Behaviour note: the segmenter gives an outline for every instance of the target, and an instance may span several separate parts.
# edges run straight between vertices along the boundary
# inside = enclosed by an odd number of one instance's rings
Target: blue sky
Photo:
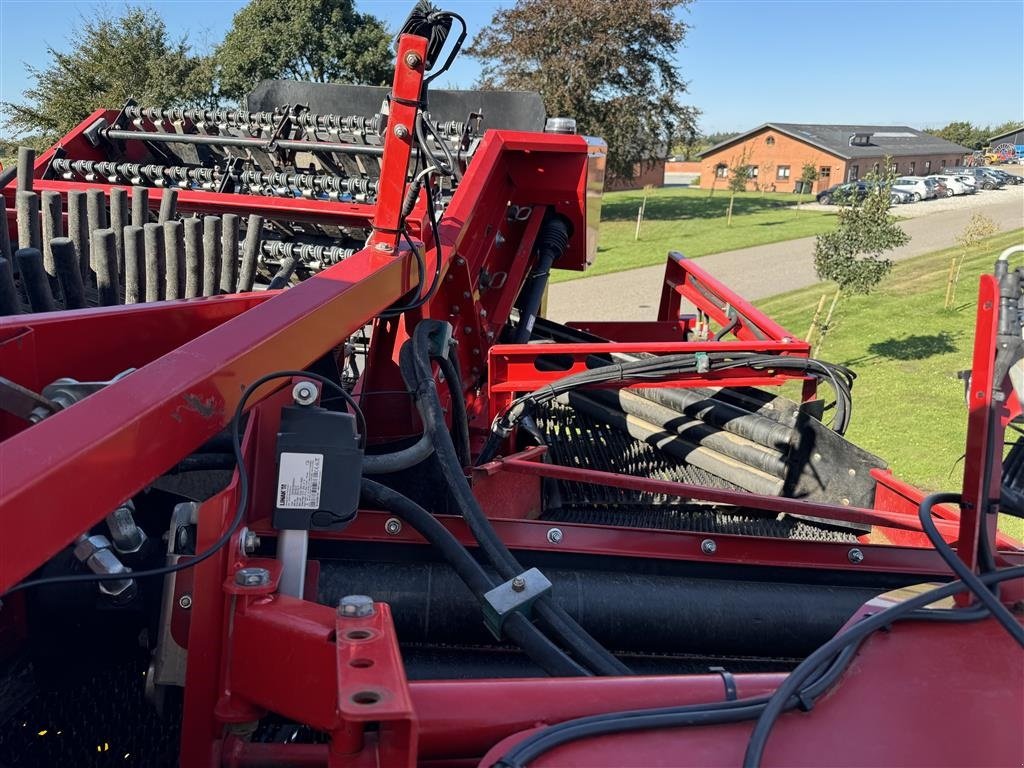
[[[1024,119],[1024,0],[977,0],[973,1],[909,0],[898,2],[843,0],[698,0],[682,15],[692,28],[676,58],[691,88],[684,100],[703,110],[700,126],[706,132],[745,129],[767,121],[902,124],[926,128],[961,118],[984,125]],[[24,64],[45,65],[47,44],[61,50],[69,33],[101,0],[0,0],[0,100],[15,100],[29,83]],[[243,0],[153,0],[143,4],[160,11],[174,34],[185,34],[198,50],[207,50],[222,38]],[[472,32],[485,25],[496,8],[511,4],[497,0],[446,0],[440,4],[464,14]],[[413,0],[358,0],[360,9],[377,15],[396,27],[404,18]],[[478,71],[475,61],[463,57],[443,84],[458,87],[471,87]],[[115,13],[125,5],[121,1],[102,3]]]

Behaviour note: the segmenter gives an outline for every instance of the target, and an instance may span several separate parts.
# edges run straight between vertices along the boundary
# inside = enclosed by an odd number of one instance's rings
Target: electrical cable
[[[96,582],[164,576],[191,568],[212,557],[228,543],[243,521],[249,498],[250,480],[245,467],[241,444],[241,419],[245,405],[255,390],[264,384],[278,378],[298,377],[312,379],[337,391],[354,409],[362,430],[361,447],[365,447],[366,435],[365,418],[352,396],[335,382],[319,374],[298,370],[282,370],[262,376],[246,387],[239,400],[231,420],[232,447],[239,477],[239,496],[235,514],[228,527],[210,547],[187,561],[152,569],[105,574],[88,573],[47,577],[23,582],[15,585],[3,595],[4,597],[21,590],[58,584]]]
[[[503,768],[523,768],[541,755],[561,745],[575,740],[628,731],[730,722],[759,718],[743,768],[758,767],[763,746],[754,740],[765,741],[775,719],[785,710],[800,707],[808,707],[834,684],[862,641],[875,631],[903,619],[950,621],[949,611],[920,610],[926,606],[967,589],[967,585],[958,581],[933,589],[865,618],[815,651],[792,672],[772,695],[677,707],[609,713],[571,720],[549,727],[518,742],[493,766]],[[986,585],[1024,577],[1024,565],[985,574],[978,578]],[[954,621],[970,621],[984,618],[989,612],[966,609]],[[802,687],[813,678],[812,686]]]
[[[401,518],[436,548],[482,605],[486,602],[484,595],[497,584],[445,526],[432,515],[403,494],[364,477],[361,483],[363,499]],[[590,672],[571,659],[553,643],[522,613],[515,612],[507,616],[502,627],[503,632],[533,660],[547,672],[555,676],[588,676]]]
[[[471,463],[471,448],[469,434],[469,422],[458,359],[451,347],[446,356],[435,356],[438,364],[448,383],[448,388],[451,399],[452,435],[459,437],[455,447],[462,467],[468,467]]]

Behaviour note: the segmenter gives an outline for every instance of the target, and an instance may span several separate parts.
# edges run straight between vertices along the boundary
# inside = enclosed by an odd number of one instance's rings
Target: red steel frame
[[[225,426],[246,383],[271,370],[305,367],[420,284],[412,254],[394,234],[407,180],[410,143],[389,130],[378,205],[370,207],[256,199],[182,192],[179,203],[207,210],[267,211],[271,215],[372,218],[379,229],[368,249],[292,288],[279,292],[0,320],[0,372],[34,389],[61,375],[105,379],[129,366],[138,371],[28,430],[0,422],[7,436],[0,449],[0,591],[6,590]],[[191,618],[182,747],[182,765],[414,765],[418,760],[474,761],[500,739],[546,722],[622,707],[717,700],[724,694],[718,675],[613,679],[407,682],[388,608],[380,603],[371,619],[342,619],[333,608],[276,594],[277,561],[243,557],[235,541],[194,569]],[[608,344],[493,345],[514,301],[513,290],[480,291],[480,272],[500,266],[510,287],[522,280],[544,208],[554,206],[583,231],[587,148],[580,137],[495,132],[484,141],[441,223],[442,283],[437,296],[418,316],[448,318],[455,326],[476,429],[516,392],[528,391],[584,366],[588,354],[738,350],[807,357],[810,348],[677,253],[669,257],[658,322],[650,324],[584,324],[612,340]],[[505,458],[475,471],[476,492],[510,547],[708,561],[696,534],[566,524],[561,544],[545,540],[548,524],[528,518],[543,476],[683,495],[795,514],[813,514],[871,523],[893,538],[888,545],[865,540],[863,570],[942,575],[947,571],[926,544],[911,514],[914,493],[878,474],[886,504],[867,510],[769,498],[543,464],[537,451]],[[247,523],[270,536],[268,497],[282,389],[268,384],[262,401],[255,397],[243,447],[254,490]],[[848,546],[719,535],[716,562],[849,569]],[[992,406],[996,290],[992,281],[982,281],[967,455],[977,458],[987,446]],[[236,737],[230,728],[254,721],[270,710],[328,732],[328,745],[257,745]],[[968,460],[963,516],[944,510],[939,529],[973,559],[988,501],[979,497],[984,470]],[[201,506],[198,550],[219,537],[239,502],[237,480]],[[361,385],[377,389],[406,332],[404,322],[377,326],[369,376]],[[677,377],[673,386],[779,384],[797,377],[779,372],[736,369],[725,376]],[[736,314],[735,341],[691,342],[692,320],[680,316],[684,298],[722,327]],[[423,72],[403,64],[407,51],[424,52],[425,40],[402,36],[394,92],[404,100],[417,100]],[[326,537],[384,541],[383,514],[365,511],[345,533]],[[274,580],[265,588],[236,587],[231,573],[243,564],[267,566]],[[739,675],[740,695],[766,692],[779,683],[778,675]],[[538,356],[568,356],[572,367],[555,372],[537,369]],[[503,215],[509,202],[533,207],[526,223],[510,224]],[[392,436],[415,429],[414,415],[393,416]],[[413,114],[393,102],[391,124],[411,124]],[[471,541],[461,520],[441,519],[462,541]],[[586,258],[577,237],[566,263]],[[383,406],[367,409],[372,421],[387,420]],[[420,539],[409,533],[386,540],[413,545]],[[65,182],[37,181],[38,189],[60,189]],[[1004,562],[1020,562],[1020,551],[1004,551]],[[692,760],[712,759],[706,745]],[[487,357],[486,393],[475,394],[482,382]],[[429,233],[421,231],[428,255],[432,251]]]

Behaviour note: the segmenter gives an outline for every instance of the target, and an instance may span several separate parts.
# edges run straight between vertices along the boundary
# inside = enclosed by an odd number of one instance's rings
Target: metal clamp
[[[509,615],[514,612],[521,612],[529,618],[534,601],[551,592],[552,584],[537,568],[532,568],[485,593],[483,606],[485,624],[495,637],[500,640],[502,635],[502,626]]]
[[[735,679],[732,673],[720,666],[711,666],[708,671],[719,674],[722,677],[725,689],[725,695],[726,701],[735,701],[738,697]]]

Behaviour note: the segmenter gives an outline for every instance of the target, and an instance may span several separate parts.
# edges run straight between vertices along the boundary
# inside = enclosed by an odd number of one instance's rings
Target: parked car
[[[968,185],[951,175],[935,175],[930,177],[942,184],[946,187],[945,196],[950,197],[956,195],[968,194]],[[975,188],[971,185],[971,192]]]
[[[956,181],[963,185],[966,194],[975,194],[978,190],[977,179],[972,175],[960,174],[956,174],[951,177]]]
[[[933,181],[930,185],[924,177],[916,177],[907,176],[897,178],[894,182],[891,188],[911,193],[913,203],[924,199],[934,199],[937,195],[937,186]]]
[[[1018,176],[996,168],[985,168],[984,170],[993,175],[1001,179],[1004,184],[1013,185],[1024,183],[1024,177]]]
[[[935,190],[935,198],[942,198],[948,196],[948,189],[945,183],[933,177],[926,177],[924,182]]]
[[[859,180],[834,185],[818,193],[816,197],[817,202],[826,205],[843,202],[850,200],[860,200],[867,196],[870,188],[867,183]]]
[[[986,190],[994,189],[1003,186],[1003,181],[996,175],[988,172],[988,169],[980,167],[969,167],[965,168],[958,168],[955,172],[973,177],[976,182],[976,187]]]
[[[913,202],[913,198],[912,193],[902,190],[892,188],[890,191],[890,200],[891,204],[904,204]]]

